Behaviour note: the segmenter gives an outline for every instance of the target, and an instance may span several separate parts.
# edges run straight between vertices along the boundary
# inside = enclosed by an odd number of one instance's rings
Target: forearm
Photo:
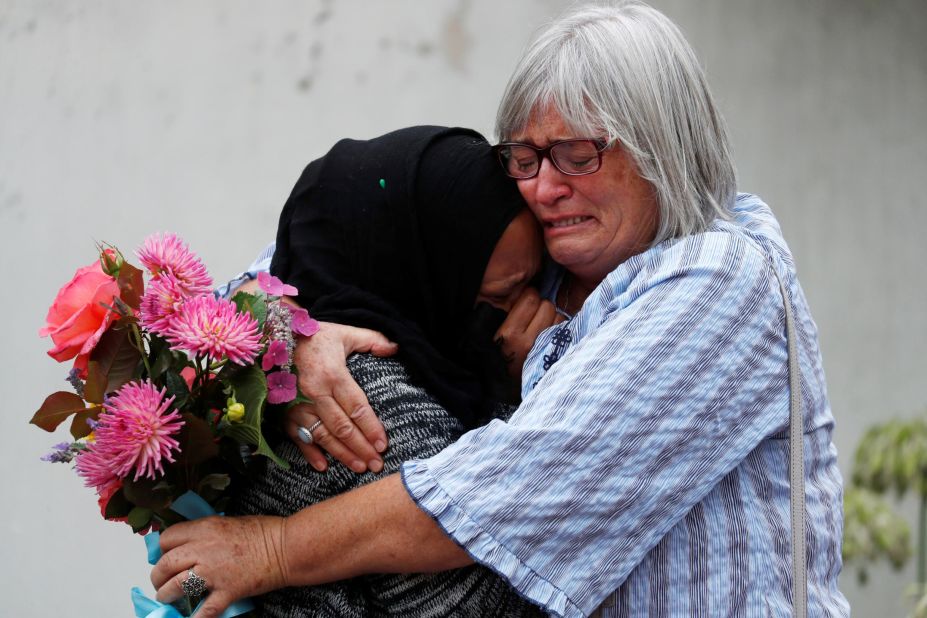
[[[308,508],[290,517],[285,521],[282,540],[286,583],[291,586],[321,584],[368,573],[429,572],[461,567],[473,563],[469,555],[445,534],[432,518],[419,508],[408,495],[397,473],[382,480]]]

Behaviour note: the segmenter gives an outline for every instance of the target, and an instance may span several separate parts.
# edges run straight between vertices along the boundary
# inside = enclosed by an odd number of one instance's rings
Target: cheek
[[[516,180],[517,186],[523,198],[529,207],[534,213],[535,205],[534,196],[537,182],[536,184],[537,177],[526,180]]]

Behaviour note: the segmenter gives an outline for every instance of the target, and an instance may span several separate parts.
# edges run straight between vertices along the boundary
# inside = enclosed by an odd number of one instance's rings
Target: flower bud
[[[245,414],[245,406],[241,403],[236,402],[229,405],[226,411],[226,417],[229,422],[241,423],[244,418]]]
[[[119,271],[125,261],[123,255],[116,249],[112,247],[107,248],[102,248],[100,254],[100,261],[103,272],[113,277],[118,277]]]

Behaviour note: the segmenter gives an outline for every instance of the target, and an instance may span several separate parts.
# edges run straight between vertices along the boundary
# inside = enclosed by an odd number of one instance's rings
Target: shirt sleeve
[[[275,252],[276,242],[271,242],[264,248],[247,269],[216,289],[215,293],[218,298],[230,299],[241,285],[256,278],[259,272],[269,272],[272,259]]]
[[[497,421],[467,434],[437,456],[403,465],[403,479],[411,497],[477,560],[502,574],[524,595],[558,616],[585,616],[622,583],[666,533],[767,436],[787,425],[786,352],[781,295],[766,257],[752,242],[734,234],[708,233],[677,242],[632,275],[617,269],[604,283],[612,286],[597,323],[543,376],[508,423]],[[595,313],[588,302],[573,324],[587,313]],[[532,357],[546,351],[536,345]]]

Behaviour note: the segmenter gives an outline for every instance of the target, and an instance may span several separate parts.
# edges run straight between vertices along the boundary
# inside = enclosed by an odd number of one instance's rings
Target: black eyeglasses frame
[[[602,159],[602,154],[609,146],[608,141],[603,139],[587,138],[572,138],[553,142],[542,148],[529,143],[519,142],[505,142],[495,145],[491,148],[495,153],[507,176],[517,180],[526,180],[534,178],[539,174],[543,160],[547,158],[558,171],[568,176],[582,176],[592,174],[601,169]],[[561,168],[551,154],[551,150],[559,145],[573,142],[592,142],[595,146],[597,157],[597,163],[595,168],[589,171],[579,172],[570,172]],[[537,153],[538,166],[533,174],[529,176],[515,176],[510,173],[503,154],[503,149],[514,146],[529,148]]]

